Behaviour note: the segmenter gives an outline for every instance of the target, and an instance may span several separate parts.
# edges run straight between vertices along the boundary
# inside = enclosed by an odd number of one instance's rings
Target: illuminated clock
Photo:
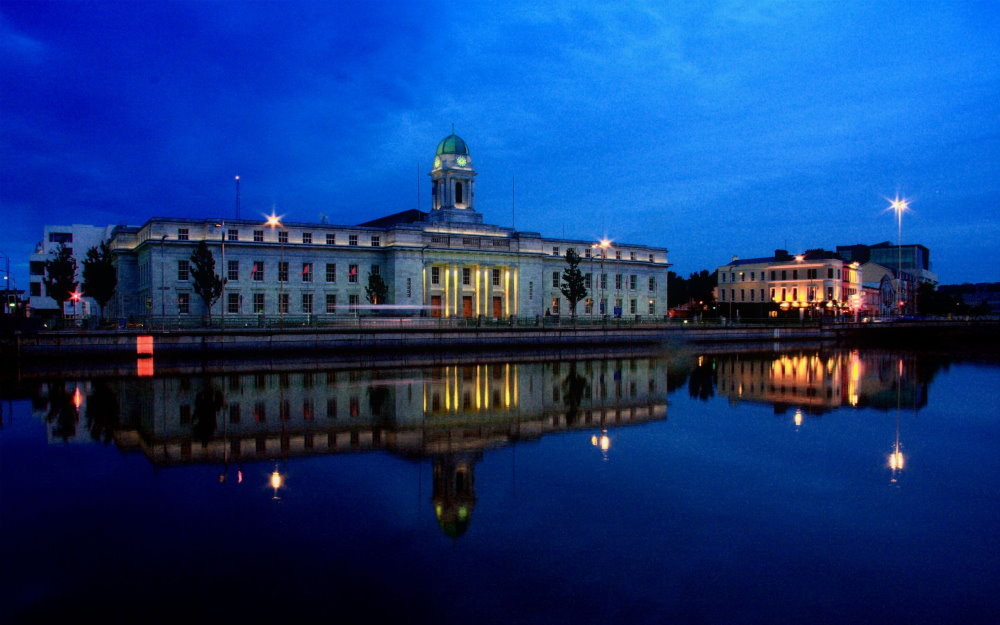
[[[457,164],[462,167],[466,166],[468,162],[467,158],[463,156],[458,156],[456,160]]]
[[[441,161],[439,157],[435,157],[434,162],[434,168],[437,169],[441,167]]]

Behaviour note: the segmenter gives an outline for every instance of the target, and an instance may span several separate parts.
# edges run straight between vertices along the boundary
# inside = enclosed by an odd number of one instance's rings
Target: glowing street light
[[[897,263],[897,296],[899,304],[899,310],[901,314],[905,300],[902,297],[902,286],[901,263],[902,252],[901,233],[901,222],[903,213],[909,211],[909,200],[897,196],[891,200],[886,198],[891,204],[884,210],[895,212],[897,219],[897,250],[898,254]]]
[[[274,493],[272,499],[280,499],[278,492],[285,484],[285,478],[279,471],[276,465],[274,470],[270,476],[269,481],[269,486],[273,489]]]
[[[281,280],[281,273],[280,269],[284,264],[284,239],[279,235],[280,251],[281,257],[278,274],[279,284],[279,299],[278,303],[280,323],[280,326],[283,331],[283,318],[284,314],[283,295],[283,287],[284,281]],[[265,215],[266,219],[265,225],[271,228],[272,232],[277,228],[284,228],[281,220],[283,216],[277,216],[272,209],[271,215]]]

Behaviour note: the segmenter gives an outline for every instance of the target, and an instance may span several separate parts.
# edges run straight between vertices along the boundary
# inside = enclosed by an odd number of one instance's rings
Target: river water
[[[2,511],[0,597],[4,622],[34,622],[89,615],[110,622],[306,620],[419,623],[988,623],[1000,618],[1000,416],[997,409],[1000,361],[938,353],[778,347],[731,353],[678,350],[608,354],[563,352],[556,360],[538,356],[457,355],[414,364],[359,368],[316,362],[246,362],[212,366],[141,362],[114,370],[28,373],[4,383],[0,437],[0,507]]]

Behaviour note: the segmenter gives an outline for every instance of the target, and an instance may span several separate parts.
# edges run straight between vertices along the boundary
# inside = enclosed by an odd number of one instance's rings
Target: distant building
[[[749,317],[778,316],[780,311],[798,311],[800,317],[860,312],[862,305],[862,290],[860,264],[846,262],[833,252],[820,249],[809,250],[802,254],[792,255],[785,250],[778,249],[772,257],[745,259],[733,258],[731,262],[717,268],[718,283],[714,293],[722,315]]]
[[[43,231],[43,238],[36,246],[35,252],[29,256],[29,309],[33,315],[55,315],[59,312],[57,302],[47,294],[43,281],[46,261],[54,259],[57,248],[62,245],[72,250],[72,254],[77,266],[76,281],[82,284],[83,261],[89,249],[97,246],[111,237],[114,226],[101,227],[77,224],[64,226],[44,226]],[[64,304],[65,312],[86,316],[98,310],[96,302],[91,298],[84,296],[74,311],[71,301]]]
[[[958,296],[965,305],[972,307],[984,306],[988,308],[991,314],[1000,314],[1000,282],[984,283],[950,285],[940,285],[937,290],[950,296]]]
[[[873,263],[882,267],[891,272],[895,290],[900,291],[894,296],[899,312],[912,314],[917,311],[916,293],[920,284],[927,283],[934,285],[938,284],[938,275],[931,270],[930,252],[928,248],[920,244],[894,245],[887,241],[872,245],[859,244],[837,246],[836,251],[845,260],[864,264]]]
[[[263,220],[152,218],[139,227],[92,228],[94,240],[109,238],[116,257],[119,285],[108,312],[118,317],[199,319],[206,312],[193,287],[191,255],[199,241],[207,241],[216,261],[216,272],[228,281],[213,314],[240,317],[248,324],[279,316],[311,321],[372,312],[365,295],[370,274],[378,274],[389,288],[386,304],[392,313],[448,317],[490,317],[570,315],[568,303],[559,290],[569,248],[579,253],[589,295],[577,305],[576,314],[583,317],[617,314],[629,317],[661,317],[667,314],[667,248],[612,242],[609,247],[594,247],[597,242],[549,237],[485,223],[475,204],[475,173],[469,148],[461,138],[452,134],[438,144],[431,173],[431,211],[408,210],[353,226],[295,222],[268,227]],[[79,232],[67,230],[76,251],[86,252]],[[37,289],[43,298],[39,272]],[[57,230],[46,227],[47,238]]]

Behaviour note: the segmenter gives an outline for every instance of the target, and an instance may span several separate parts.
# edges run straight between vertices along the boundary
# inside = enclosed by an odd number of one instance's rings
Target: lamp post
[[[897,221],[897,290],[898,312],[902,313],[905,300],[902,299],[902,285],[901,262],[902,253],[901,248],[901,224],[902,214],[909,209],[909,201],[896,196],[893,200],[890,200],[890,206],[885,210],[891,210],[896,213]]]
[[[164,243],[168,235],[164,234],[161,238],[160,242],[161,264],[160,262],[161,274],[160,296],[161,304],[161,330],[165,329],[165,283],[164,276],[166,261],[164,254]]]
[[[600,282],[600,294],[599,309],[603,320],[606,314],[605,291],[605,285],[604,262],[607,251],[611,246],[611,240],[605,238],[598,242],[592,245],[592,248],[600,250],[601,257],[600,266],[601,273],[599,278]]]
[[[281,269],[284,264],[284,241],[279,232],[280,256],[280,261],[278,274],[279,288],[279,299],[278,303],[280,324],[280,327],[283,331],[283,319],[284,315],[283,298],[283,285],[284,281],[281,278]],[[271,228],[273,233],[275,228],[283,228],[281,221],[281,216],[276,216],[273,211],[271,215],[267,216],[267,221],[264,223]]]
[[[215,226],[221,228],[221,263],[220,274],[222,275],[220,297],[221,319],[221,330],[224,331],[226,326],[225,319],[226,310],[227,306],[226,302],[225,287],[227,281],[228,271],[226,264],[225,253],[225,243],[227,234],[226,229],[226,222],[223,220]]]

